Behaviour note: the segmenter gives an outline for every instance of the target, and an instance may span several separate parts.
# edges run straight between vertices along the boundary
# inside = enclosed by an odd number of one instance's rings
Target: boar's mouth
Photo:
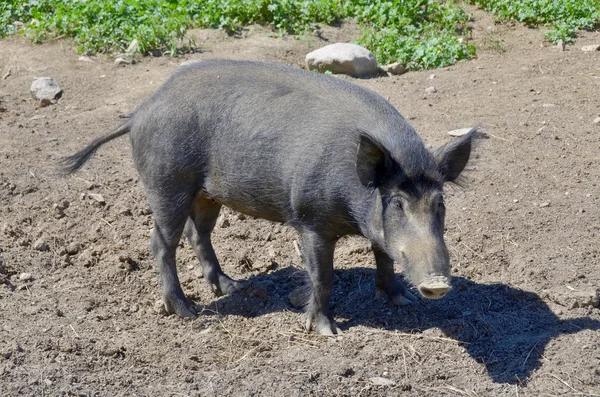
[[[452,288],[450,284],[449,278],[444,276],[430,276],[420,283],[417,288],[422,296],[428,299],[439,299],[446,295]]]

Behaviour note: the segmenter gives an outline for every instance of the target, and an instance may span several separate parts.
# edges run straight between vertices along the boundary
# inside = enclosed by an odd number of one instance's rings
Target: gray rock
[[[584,46],[580,49],[585,52],[589,52],[600,51],[600,44],[592,44],[594,45],[590,45]]]
[[[542,202],[539,206],[542,208],[546,208],[550,206],[550,202]]]
[[[305,61],[308,68],[312,70],[317,70],[321,72],[329,71],[335,73],[347,74],[353,76],[375,75],[377,71],[377,62],[375,57],[370,51],[358,45],[347,43],[336,43],[318,49],[306,55]]]
[[[81,250],[81,246],[80,244],[76,242],[71,242],[66,248],[66,252],[70,255],[76,255]]]
[[[383,71],[392,75],[400,75],[405,73],[406,71],[405,66],[399,63],[393,63],[380,67]]]
[[[560,51],[564,51],[565,49],[565,42],[561,39],[557,41],[557,45],[556,46],[559,50]]]
[[[429,87],[425,89],[426,93],[431,94],[436,93],[437,91],[436,87],[432,86]]]
[[[34,79],[31,85],[30,90],[32,93],[33,97],[39,100],[43,100],[50,101],[59,99],[62,95],[63,91],[55,80],[49,77],[39,77]]]

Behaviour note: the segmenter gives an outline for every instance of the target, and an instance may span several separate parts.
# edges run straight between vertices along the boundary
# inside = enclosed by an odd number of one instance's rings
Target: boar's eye
[[[403,205],[402,200],[398,197],[393,197],[390,201],[390,205],[394,208],[396,209],[403,210]]]

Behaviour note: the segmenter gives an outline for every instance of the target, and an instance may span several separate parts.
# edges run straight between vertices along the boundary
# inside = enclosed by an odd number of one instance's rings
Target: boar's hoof
[[[231,295],[238,290],[242,288],[242,283],[238,281],[232,279],[223,273],[222,273],[213,279],[207,278],[209,284],[213,292],[216,296]]]
[[[404,290],[403,292],[393,296],[390,296],[392,303],[398,306],[401,306],[408,305],[412,304],[418,300],[418,298],[408,290]]]
[[[182,318],[196,318],[197,316],[194,305],[191,301],[184,297],[182,298],[173,294],[171,295],[165,295],[163,298],[165,309],[168,314],[175,314]]]
[[[427,280],[421,283],[418,287],[419,292],[427,299],[440,299],[449,292],[452,288],[449,283],[447,279],[440,279],[437,278],[432,280]]]
[[[308,319],[307,317],[306,328],[309,333],[313,325],[316,332],[322,335],[327,336],[333,336],[336,334],[342,334],[341,330],[336,325],[334,320],[327,317],[323,315],[318,315],[307,313]]]

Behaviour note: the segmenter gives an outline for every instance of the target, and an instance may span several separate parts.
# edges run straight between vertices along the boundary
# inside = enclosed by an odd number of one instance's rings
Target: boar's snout
[[[450,284],[450,280],[444,276],[436,276],[425,279],[417,288],[422,296],[428,299],[439,299],[446,295],[452,288]]]

